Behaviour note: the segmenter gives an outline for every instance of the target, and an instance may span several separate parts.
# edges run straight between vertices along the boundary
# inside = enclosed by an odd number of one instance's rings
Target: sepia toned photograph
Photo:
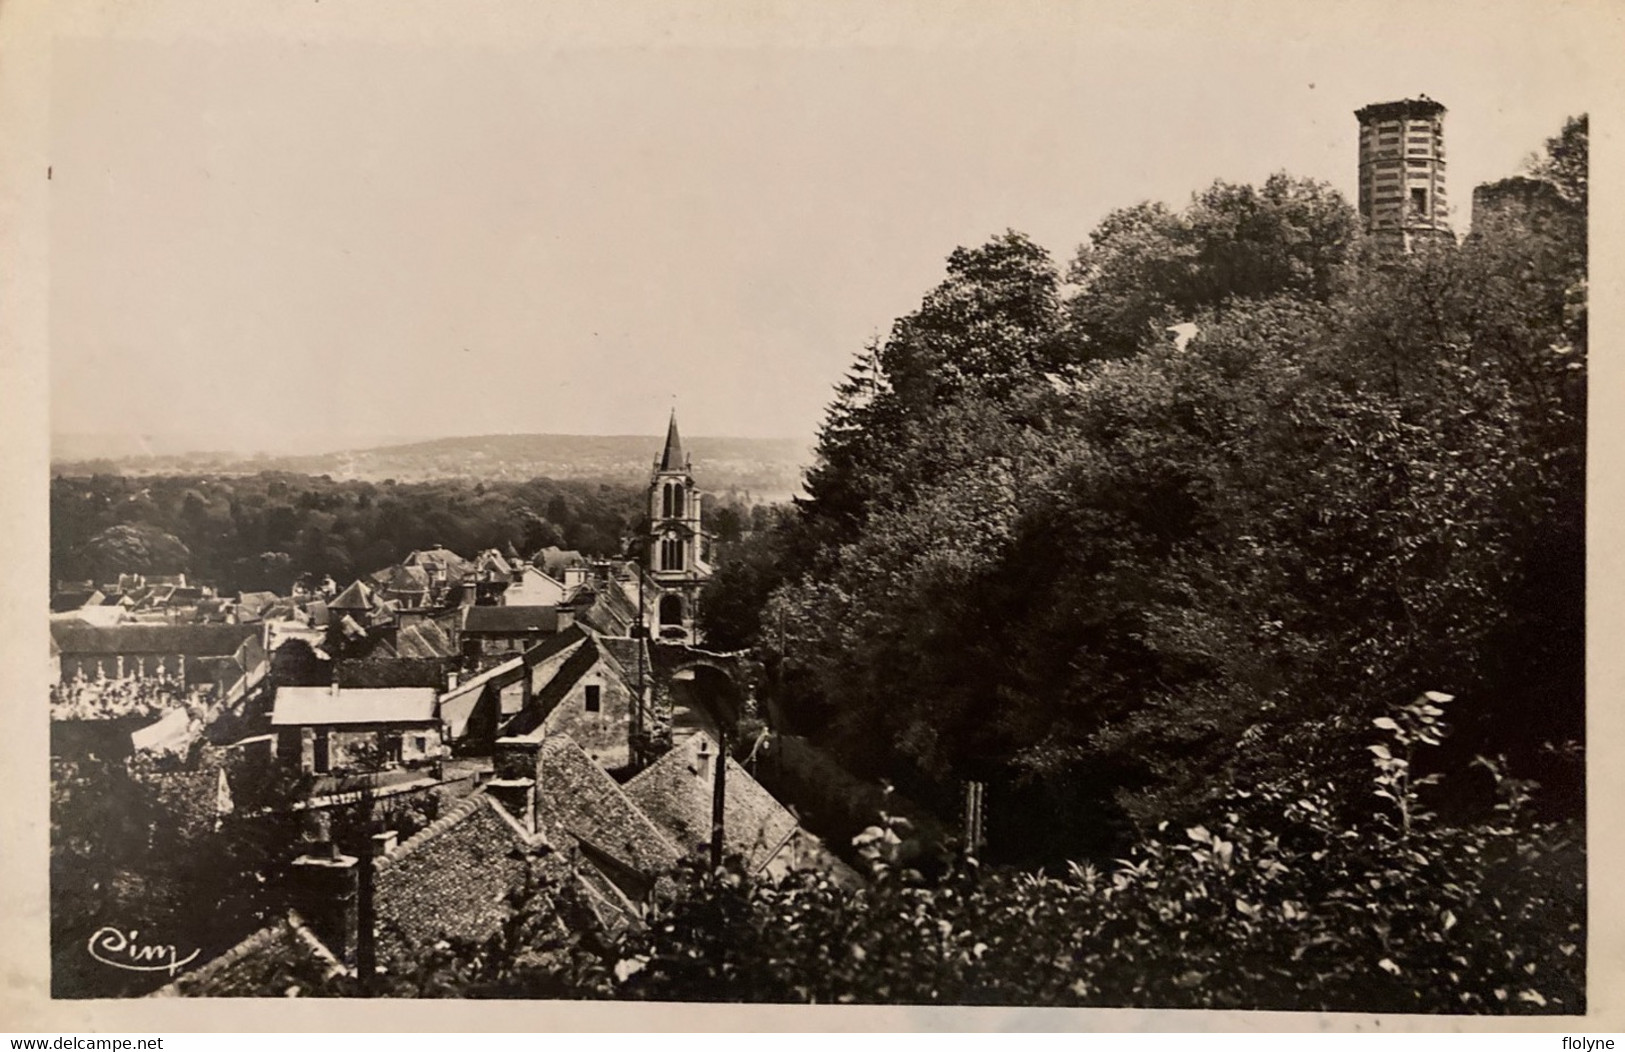
[[[816,32],[746,16],[634,24],[610,15],[567,33],[493,3],[443,38],[322,6],[230,32],[81,23],[48,39],[46,356],[49,594],[32,598],[50,650],[31,657],[49,715],[48,909],[50,999],[372,999],[1173,1009],[1454,1016],[1584,1016],[1588,1010],[1587,475],[1590,119],[1601,80],[1578,7],[1479,24],[1459,6],[1020,7],[947,38],[922,14]]]

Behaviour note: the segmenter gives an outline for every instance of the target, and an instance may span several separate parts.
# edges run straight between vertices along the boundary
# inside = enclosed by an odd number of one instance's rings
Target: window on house
[[[1414,214],[1423,215],[1427,214],[1427,189],[1418,187],[1410,190],[1410,199],[1411,209]]]
[[[601,689],[599,685],[587,685],[585,689],[584,706],[586,712],[599,712],[601,705]]]

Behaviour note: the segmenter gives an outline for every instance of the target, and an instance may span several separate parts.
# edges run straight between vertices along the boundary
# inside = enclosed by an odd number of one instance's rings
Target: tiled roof
[[[403,565],[395,568],[389,580],[387,590],[394,593],[411,594],[428,592],[429,582],[426,571],[419,565]]]
[[[552,735],[543,743],[538,791],[538,821],[550,832],[562,831],[637,873],[653,878],[669,871],[682,857],[677,845],[632,801],[624,790],[566,734]]]
[[[718,751],[717,743],[701,732],[673,748],[626,784],[626,793],[676,844],[688,851],[711,838],[715,762]],[[724,852],[742,857],[749,873],[759,872],[785,845],[798,828],[795,817],[730,757],[725,785]],[[709,755],[709,763],[700,763],[702,745]]]
[[[556,634],[545,639],[523,652],[523,658],[528,666],[534,667],[587,638],[587,633],[579,626],[572,624]]]
[[[439,690],[445,686],[447,671],[447,658],[407,658],[391,656],[376,658],[345,658],[338,661],[334,669],[340,688],[429,687]]]
[[[570,656],[541,690],[535,694],[530,705],[516,716],[502,732],[508,736],[524,736],[538,729],[559,703],[585,674],[599,662],[601,656],[590,637],[577,651]]]
[[[416,626],[423,639],[441,656],[452,656],[455,650],[450,637],[438,621],[430,619],[426,619],[419,622]]]
[[[430,687],[344,688],[283,686],[277,689],[273,705],[272,726],[378,724],[423,722],[435,719],[437,691]]]
[[[441,939],[481,940],[493,934],[509,916],[509,896],[525,887],[530,877],[534,850],[546,840],[528,834],[489,795],[479,791],[455,805],[432,824],[375,863],[374,880],[379,955],[382,960],[408,958]]]
[[[473,568],[473,563],[454,552],[442,547],[413,551],[404,561],[404,565],[415,567],[435,566],[443,572],[448,583],[459,583]]]
[[[226,997],[275,996],[344,974],[344,967],[313,934],[297,911],[291,911],[206,964],[179,977],[149,996],[156,997],[198,996]]]
[[[501,552],[495,549],[488,549],[480,554],[476,560],[476,570],[487,571],[505,576],[513,574],[513,568]]]
[[[93,599],[99,604],[103,596],[99,591],[93,589],[81,591],[63,591],[52,594],[50,608],[52,613],[72,611],[91,604]]]
[[[606,635],[597,635],[595,641],[599,648],[615,662],[626,679],[630,680],[636,676],[639,666],[639,653],[643,655],[643,669],[647,675],[653,668],[652,657],[643,640],[629,637]]]
[[[421,626],[415,625],[400,629],[396,638],[395,647],[398,655],[404,659],[428,659],[446,656],[446,653],[426,639]]]
[[[246,611],[257,611],[276,601],[279,597],[272,591],[256,591],[254,592],[243,592],[239,594],[238,599],[239,608]]]
[[[260,628],[251,625],[188,624],[148,624],[92,625],[76,620],[53,620],[50,626],[53,639],[64,655],[160,654],[165,655],[182,654],[195,657],[232,655],[248,638],[259,636]]]
[[[555,546],[548,546],[540,551],[536,557],[542,569],[551,576],[558,579],[566,568],[585,565],[587,561],[584,555],[578,550],[565,550]]]
[[[328,604],[329,609],[338,611],[369,610],[373,604],[372,590],[359,579],[353,582]]]
[[[474,606],[467,609],[463,629],[464,634],[493,633],[519,633],[556,632],[558,628],[558,609],[552,606]]]

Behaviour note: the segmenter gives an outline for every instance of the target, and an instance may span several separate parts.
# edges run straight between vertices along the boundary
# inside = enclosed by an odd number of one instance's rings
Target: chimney
[[[699,745],[696,755],[697,768],[695,772],[697,779],[703,782],[711,779],[711,763],[713,754],[711,750],[711,740],[708,735],[701,733],[699,737]]]
[[[393,829],[372,835],[372,842],[373,858],[385,857],[394,851],[398,842],[398,833]]]
[[[325,850],[300,856],[293,862],[290,886],[292,902],[309,924],[312,930],[340,960],[350,960],[355,950],[357,930],[357,857],[341,854],[331,842]]]
[[[529,834],[537,832],[537,792],[540,780],[541,738],[507,737],[496,740],[493,759],[493,778],[485,784],[487,791]]]

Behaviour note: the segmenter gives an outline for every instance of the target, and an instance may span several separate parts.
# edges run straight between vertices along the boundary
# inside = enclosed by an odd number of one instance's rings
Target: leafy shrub
[[[1372,744],[1373,774],[1359,786],[1279,785],[1232,793],[1234,806],[1205,825],[1163,829],[1111,869],[1075,863],[1062,876],[963,866],[933,884],[899,863],[897,830],[876,827],[859,838],[859,852],[872,866],[873,884],[854,895],[813,874],[776,884],[752,883],[734,868],[689,868],[680,891],[643,930],[626,933],[594,953],[580,938],[562,939],[532,906],[487,946],[442,951],[419,975],[399,978],[414,990],[461,995],[611,997],[664,1000],[847,1003],[1032,1004],[1386,1012],[1584,1012],[1584,851],[1576,830],[1527,818],[1528,788],[1484,760],[1500,795],[1482,822],[1455,829],[1439,823],[1421,798],[1432,778],[1412,776],[1413,753],[1442,739],[1442,695],[1428,694],[1376,721],[1385,738]]]

